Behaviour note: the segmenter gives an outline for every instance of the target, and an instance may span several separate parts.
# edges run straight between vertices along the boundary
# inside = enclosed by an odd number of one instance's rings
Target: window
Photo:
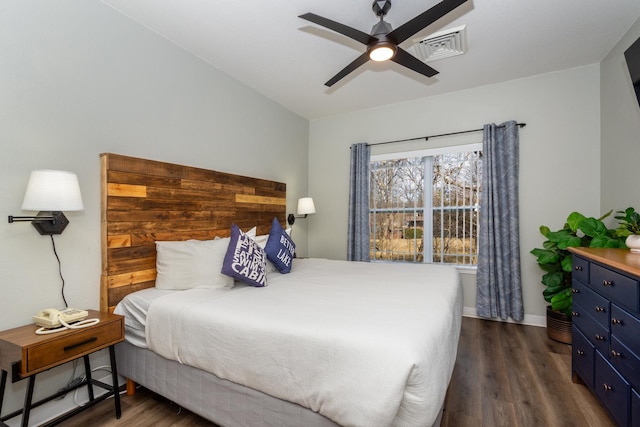
[[[373,261],[388,261],[442,263],[463,266],[473,266],[477,265],[478,242],[477,238],[481,189],[481,143],[463,146],[388,155],[372,155],[370,166],[370,219],[371,235],[370,254]]]

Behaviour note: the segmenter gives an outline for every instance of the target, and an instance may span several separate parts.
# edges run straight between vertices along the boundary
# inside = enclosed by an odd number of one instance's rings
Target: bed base
[[[190,366],[166,359],[149,350],[135,346],[125,341],[115,346],[119,374],[127,378],[127,394],[134,394],[136,383],[213,422],[222,426],[255,427],[256,425],[265,426],[280,426],[335,427],[339,425],[327,418],[300,405],[276,398],[247,387],[222,379],[212,374]],[[443,412],[441,408],[438,417],[432,427],[440,427]]]
[[[339,425],[319,414],[297,404],[278,399],[247,387],[219,378],[214,375],[192,367],[168,360],[148,350],[137,347],[127,342],[116,345],[116,357],[119,374],[127,378],[128,385],[134,382],[213,422],[222,426],[254,427],[258,425],[263,426],[290,426],[335,427]]]

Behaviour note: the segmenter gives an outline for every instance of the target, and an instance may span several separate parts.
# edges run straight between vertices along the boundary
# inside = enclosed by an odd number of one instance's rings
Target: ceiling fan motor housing
[[[372,26],[371,33],[372,36],[377,38],[381,38],[391,32],[393,28],[392,28],[391,24],[390,24],[383,20],[380,20],[379,22]]]

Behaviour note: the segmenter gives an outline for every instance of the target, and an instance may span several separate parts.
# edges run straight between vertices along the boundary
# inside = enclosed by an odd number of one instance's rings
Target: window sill
[[[460,266],[456,266],[457,269],[460,274],[472,275],[476,275],[477,273],[477,267],[473,266],[474,267]]]

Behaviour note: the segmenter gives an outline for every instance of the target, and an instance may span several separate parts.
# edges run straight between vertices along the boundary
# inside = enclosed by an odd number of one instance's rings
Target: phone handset
[[[68,329],[78,329],[88,327],[99,323],[99,319],[90,319],[84,320],[88,315],[88,311],[70,308],[66,308],[61,310],[53,309],[45,309],[41,311],[33,317],[34,323],[41,327],[36,330],[36,334],[46,334],[59,332]]]

